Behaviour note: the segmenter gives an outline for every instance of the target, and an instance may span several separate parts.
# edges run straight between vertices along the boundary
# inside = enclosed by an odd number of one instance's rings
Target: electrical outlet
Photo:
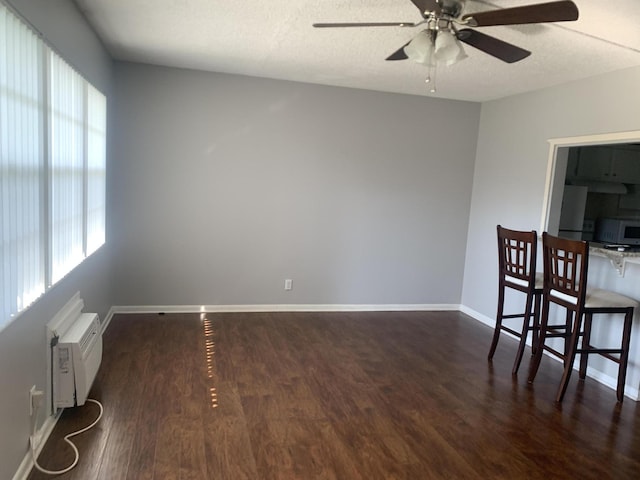
[[[292,290],[292,279],[285,279],[284,285],[284,289],[287,290]]]
[[[35,410],[41,408],[43,403],[44,393],[42,390],[37,390],[36,385],[33,385],[29,392],[29,408],[30,416],[33,416]]]

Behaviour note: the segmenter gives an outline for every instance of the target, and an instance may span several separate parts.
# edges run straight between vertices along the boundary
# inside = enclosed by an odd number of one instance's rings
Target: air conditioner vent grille
[[[82,336],[79,342],[80,349],[83,355],[87,353],[96,335],[98,335],[100,327],[97,315],[89,328]]]

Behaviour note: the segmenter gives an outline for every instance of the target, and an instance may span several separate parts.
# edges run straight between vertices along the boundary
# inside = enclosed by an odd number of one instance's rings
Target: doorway
[[[640,131],[629,131],[549,140],[550,147],[545,190],[544,204],[541,221],[541,231],[547,231],[555,236],[561,233],[565,236],[587,240],[595,240],[596,223],[598,218],[613,216],[640,217]],[[575,202],[568,202],[569,193],[565,198],[565,186],[575,186],[584,188],[566,189],[585,197],[581,223],[574,215],[573,228],[566,228],[567,207],[563,216],[563,199],[575,209]],[[577,230],[574,235],[569,234],[570,230]]]

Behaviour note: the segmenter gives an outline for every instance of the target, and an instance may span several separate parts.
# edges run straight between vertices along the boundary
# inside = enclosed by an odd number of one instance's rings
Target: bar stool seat
[[[540,290],[542,292],[544,281],[544,276],[542,272],[536,272],[534,280],[534,289]],[[526,288],[529,286],[529,282],[521,280],[521,279],[507,275],[507,280],[512,283],[520,285]]]
[[[543,290],[543,274],[536,271],[537,233],[533,231],[523,231],[511,230],[497,225],[499,280],[498,303],[494,333],[488,357],[491,361],[495,353],[500,335],[503,330],[520,339],[511,374],[517,374],[524,351],[529,331],[533,333],[533,347],[537,344],[540,314],[540,306]],[[505,295],[507,288],[525,294],[525,301],[523,313],[504,314]],[[518,330],[504,324],[503,320],[522,319],[522,324]]]
[[[587,288],[587,280],[589,253],[587,242],[556,237],[543,232],[543,241],[544,285],[538,345],[530,369],[528,381],[532,384],[539,368],[543,351],[547,351],[563,360],[564,369],[556,397],[557,403],[562,401],[567,389],[576,355],[580,354],[579,378],[585,379],[589,354],[597,354],[619,364],[616,394],[619,402],[623,402],[632,323],[634,311],[639,305],[636,300],[609,290],[594,288]],[[594,347],[591,343],[591,334],[593,318],[597,314],[624,314],[620,347],[611,348]],[[566,309],[565,324],[549,325],[550,304]],[[546,339],[552,337],[564,337],[564,351],[557,350],[546,344]],[[607,316],[602,321],[612,322],[611,317]],[[581,348],[577,347],[582,336]]]
[[[639,303],[635,300],[620,294],[608,290],[596,288],[590,289],[588,288],[586,293],[585,304],[585,309],[608,308],[614,308],[619,307],[623,308],[630,307],[637,307]]]

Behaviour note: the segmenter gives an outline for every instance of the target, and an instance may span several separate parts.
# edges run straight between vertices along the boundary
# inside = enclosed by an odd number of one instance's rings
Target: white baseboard
[[[493,328],[495,327],[495,319],[482,314],[464,305],[460,305],[460,311],[485,324]]]
[[[111,307],[110,314],[114,315],[118,313],[152,313],[156,312],[179,313],[207,313],[256,312],[391,312],[428,311],[432,310],[445,311],[451,310],[456,311],[460,309],[460,305],[456,304],[346,304],[342,305],[326,304],[287,304],[281,305],[268,304],[264,305],[140,305],[118,306]]]
[[[617,388],[617,378],[611,376],[588,366],[587,371],[587,376],[610,388],[615,391]],[[495,318],[490,318],[463,305],[460,306],[460,311],[483,323],[493,328],[495,327]],[[625,396],[635,401],[640,401],[640,390],[626,383],[625,388]],[[557,357],[546,352],[542,352],[554,360],[560,362],[561,360]],[[506,332],[503,332],[508,336],[516,339],[518,338]],[[574,364],[574,370],[579,371],[579,366]],[[530,346],[530,340],[526,343]]]
[[[326,312],[391,311],[460,311],[460,305],[456,304],[264,304],[262,305],[167,305],[145,306],[115,306],[111,308],[107,316],[109,321],[113,315],[123,313],[155,313],[159,312],[172,313],[222,313],[245,312]]]
[[[46,443],[63,411],[61,408],[54,415],[48,416],[40,429],[36,433],[36,439],[35,443],[36,447],[35,452],[37,458]],[[34,462],[31,452],[30,445],[19,467],[12,478],[12,480],[26,480],[34,466]]]
[[[375,311],[460,311],[460,304],[264,304],[262,305],[164,305],[112,306],[101,324],[101,333],[105,332],[114,315],[119,314],[154,313],[239,313],[246,312],[250,313],[271,312],[342,312]]]
[[[112,306],[109,310],[105,317],[101,322],[101,334],[104,334],[115,313],[116,313],[115,308],[118,308]]]
[[[587,376],[610,388],[615,391],[617,390],[617,377],[613,377],[609,375],[603,373],[590,367],[587,367]],[[624,390],[624,396],[629,398],[635,401],[640,401],[640,393],[638,389],[626,384]],[[573,369],[578,370],[577,367]]]

